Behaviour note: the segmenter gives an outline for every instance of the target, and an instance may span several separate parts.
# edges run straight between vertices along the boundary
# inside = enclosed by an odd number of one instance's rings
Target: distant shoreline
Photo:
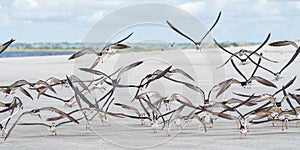
[[[9,48],[3,52],[0,56],[1,58],[10,57],[22,57],[39,56],[43,56],[64,55],[71,55],[81,50],[82,49],[76,48]],[[194,51],[193,46],[188,46],[183,48],[177,47],[173,48],[169,47],[166,47],[163,49],[156,47],[133,47],[128,49],[120,50],[115,51],[115,53],[126,53],[147,52],[152,52],[173,51]],[[262,48],[261,52],[266,53],[294,53],[295,51],[293,47],[285,47],[285,48],[265,46],[266,47]],[[225,47],[229,50],[234,51],[241,49],[246,49],[250,50],[258,48],[257,47],[257,45],[250,45],[252,46]],[[204,47],[201,52],[207,53],[205,52],[212,53],[217,52],[226,53],[216,47]]]

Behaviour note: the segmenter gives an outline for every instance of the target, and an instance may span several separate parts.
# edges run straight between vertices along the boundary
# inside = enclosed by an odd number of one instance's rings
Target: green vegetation
[[[42,48],[44,49],[38,48],[9,48],[5,51],[16,52],[75,52],[79,50],[80,49],[68,49],[56,48],[58,49],[50,48]]]
[[[66,42],[54,43],[46,43],[40,42],[38,43],[13,43],[9,48],[7,51],[16,52],[76,52],[84,48],[88,48],[89,47],[97,49],[101,49],[107,44],[103,43],[70,43]],[[119,53],[128,52],[149,51],[171,50],[182,49],[193,49],[194,45],[191,43],[175,43],[174,47],[171,47],[171,43],[125,43],[131,46],[131,48],[126,49],[118,51]],[[224,47],[234,46],[234,47],[238,46],[251,45],[257,44],[258,43],[254,43],[240,42],[241,43],[233,42],[221,42],[223,43],[219,43]],[[214,43],[203,43],[202,47],[215,47]]]

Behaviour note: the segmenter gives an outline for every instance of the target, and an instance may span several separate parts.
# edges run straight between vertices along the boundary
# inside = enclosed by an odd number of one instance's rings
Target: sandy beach
[[[0,149],[44,149],[130,149],[134,148],[153,149],[237,149],[241,150],[254,149],[297,149],[299,145],[300,135],[300,129],[295,127],[295,122],[290,122],[287,130],[281,132],[281,123],[279,123],[274,128],[271,123],[267,123],[256,125],[250,125],[250,131],[244,139],[239,139],[239,132],[236,128],[236,122],[226,120],[219,118],[215,121],[214,126],[205,133],[201,124],[197,121],[193,120],[181,130],[176,130],[175,125],[171,131],[171,137],[167,137],[166,132],[158,129],[158,133],[154,133],[148,121],[144,126],[140,125],[140,121],[127,118],[121,118],[109,117],[111,124],[110,128],[102,123],[99,118],[95,118],[92,123],[92,129],[88,130],[85,129],[85,123],[82,119],[79,124],[68,124],[58,127],[58,136],[51,136],[48,128],[43,126],[17,126],[7,140],[3,143],[3,137],[0,138]],[[243,79],[234,70],[230,63],[220,69],[216,69],[230,56],[215,48],[211,48],[200,51],[191,50],[171,51],[163,51],[128,53],[117,53],[105,59],[103,64],[98,64],[97,69],[109,74],[121,67],[141,60],[145,61],[142,65],[126,73],[122,76],[121,83],[126,84],[137,84],[143,77],[159,68],[164,69],[169,66],[182,69],[191,75],[197,81],[193,82],[188,80],[181,76],[174,76],[175,79],[185,80],[198,86],[206,92],[208,92],[212,86],[229,78]],[[45,56],[41,57],[5,58],[0,58],[0,68],[2,69],[0,85],[9,85],[15,81],[21,79],[25,79],[34,82],[41,79],[45,80],[51,77],[64,78],[73,74],[77,75],[82,78],[95,78],[91,75],[83,72],[76,69],[83,67],[88,68],[92,63],[96,56],[86,56],[73,60],[67,60],[69,56]],[[4,94],[0,95],[1,101],[9,102],[13,96],[17,96],[21,98],[24,104],[24,111],[45,106],[51,106],[59,108],[67,112],[77,109],[77,105],[72,108],[65,107],[63,102],[48,98],[44,96],[37,100],[37,95],[35,91],[30,91],[35,100],[31,100],[18,91],[14,95],[10,95],[6,99]],[[181,85],[164,80],[159,80],[143,91],[152,90],[158,90],[161,95],[169,96],[175,93],[180,93],[188,98],[197,105],[202,104],[197,93]],[[267,58],[279,61],[277,65],[263,60],[262,64],[275,71],[280,70],[293,54],[294,47],[289,47],[273,48],[266,46],[261,50]],[[248,94],[253,94],[274,93],[276,89],[263,86],[254,81],[252,89],[245,89],[236,85],[232,85],[227,92],[213,101],[220,101],[228,99],[233,96],[232,92],[238,92]],[[297,58],[282,74],[283,79],[273,82],[279,87],[285,84],[295,76],[300,74],[299,68],[297,67],[300,62],[300,58]],[[138,106],[137,102],[130,103],[136,89],[117,89],[114,96],[117,102]],[[74,95],[72,89],[56,87],[57,96],[66,99]],[[255,66],[251,64],[244,66],[239,66],[246,76],[250,76]],[[19,122],[40,122],[41,120],[37,117],[28,115]],[[270,80],[274,79],[273,75],[259,69],[256,74]],[[299,78],[287,91],[295,94],[295,89],[299,88]],[[131,113],[131,112],[112,105],[110,112],[124,112]],[[54,114],[49,113],[41,113],[42,121]],[[89,95],[104,95],[99,91],[94,91]],[[243,107],[240,111],[245,114],[250,108]],[[175,108],[180,105],[174,102],[170,107]],[[234,51],[241,49],[238,47],[227,48]],[[282,94],[278,94],[278,99],[282,98]],[[17,117],[14,117],[10,124],[14,122]],[[253,49],[255,46],[243,47]],[[75,117],[81,117],[80,113],[75,115]],[[289,108],[286,103],[283,107]],[[237,59],[234,59],[236,63],[239,63]]]

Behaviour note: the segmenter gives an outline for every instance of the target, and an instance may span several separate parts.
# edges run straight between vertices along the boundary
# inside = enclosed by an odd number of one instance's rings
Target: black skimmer
[[[233,53],[223,47],[214,39],[214,40],[218,47],[222,49],[224,51],[230,54],[231,55],[225,62],[225,63],[218,67],[216,68],[220,68],[227,64],[230,60],[234,57],[238,58],[241,62],[242,65],[246,65],[247,64],[247,60],[252,58],[250,57],[255,54],[255,55],[259,56],[259,57],[272,62],[277,63],[277,61],[274,61],[262,56],[263,55],[256,52],[261,49],[267,42],[269,39],[271,34],[269,33],[265,41],[255,50],[254,51],[246,50],[243,49],[237,52]],[[241,58],[241,56],[246,56],[246,58]],[[248,52],[249,54],[249,55],[247,54]]]
[[[284,70],[294,62],[300,52],[300,47],[298,47],[298,48],[295,52],[294,54],[288,62],[277,72],[272,71],[269,69],[265,67],[260,65],[261,64],[258,64],[251,59],[249,59],[251,62],[257,65],[262,69],[274,75],[274,80],[277,81],[281,78],[280,76]]]
[[[218,92],[216,96],[217,97],[227,90],[232,84],[238,84],[245,88],[249,88],[250,85],[251,87],[252,80],[254,80],[258,82],[263,85],[275,88],[277,88],[277,86],[270,81],[268,81],[268,80],[258,76],[255,76],[256,70],[257,72],[258,65],[257,65],[252,74],[249,78],[246,78],[244,74],[240,71],[234,63],[232,59],[231,61],[233,66],[238,73],[243,77],[244,81],[240,81],[236,79],[232,78],[222,82],[217,85],[217,86],[220,90]],[[261,59],[260,58],[258,63],[260,63]]]
[[[23,112],[16,120],[7,133],[4,139],[4,141],[8,138],[12,131],[23,116],[29,114],[36,116],[39,116],[37,117],[41,118],[40,113],[42,111],[49,111],[54,112],[58,114],[62,115],[69,119],[69,120],[78,124],[80,123],[75,119],[72,117],[68,115],[64,112],[54,107],[42,107],[44,108],[35,109],[31,109],[33,110]]]
[[[112,44],[107,45],[101,50],[103,51],[98,52],[95,49],[91,48],[86,48],[81,50],[74,54],[70,57],[67,59],[69,60],[77,58],[88,53],[91,53],[99,57],[94,61],[94,62],[90,69],[91,69],[95,68],[101,59],[103,64],[103,56],[107,54],[111,54],[113,52],[110,50],[115,49],[122,49],[129,48],[131,47],[124,44],[121,44],[121,42],[122,42],[129,38],[133,33],[133,32],[130,34],[126,37]]]
[[[196,51],[197,50],[201,50],[201,47],[200,47],[203,41],[215,26],[219,20],[221,16],[221,12],[220,11],[216,20],[212,26],[205,34],[199,42],[194,41],[194,40],[182,32],[173,25],[168,21],[166,21],[167,23],[171,28],[182,36],[186,38],[192,42],[194,43]]]

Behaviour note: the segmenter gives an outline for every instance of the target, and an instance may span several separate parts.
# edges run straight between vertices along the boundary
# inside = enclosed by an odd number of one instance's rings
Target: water
[[[73,52],[4,52],[0,54],[0,58],[9,57],[23,57],[38,56],[45,56],[60,55],[71,55],[75,53]]]

